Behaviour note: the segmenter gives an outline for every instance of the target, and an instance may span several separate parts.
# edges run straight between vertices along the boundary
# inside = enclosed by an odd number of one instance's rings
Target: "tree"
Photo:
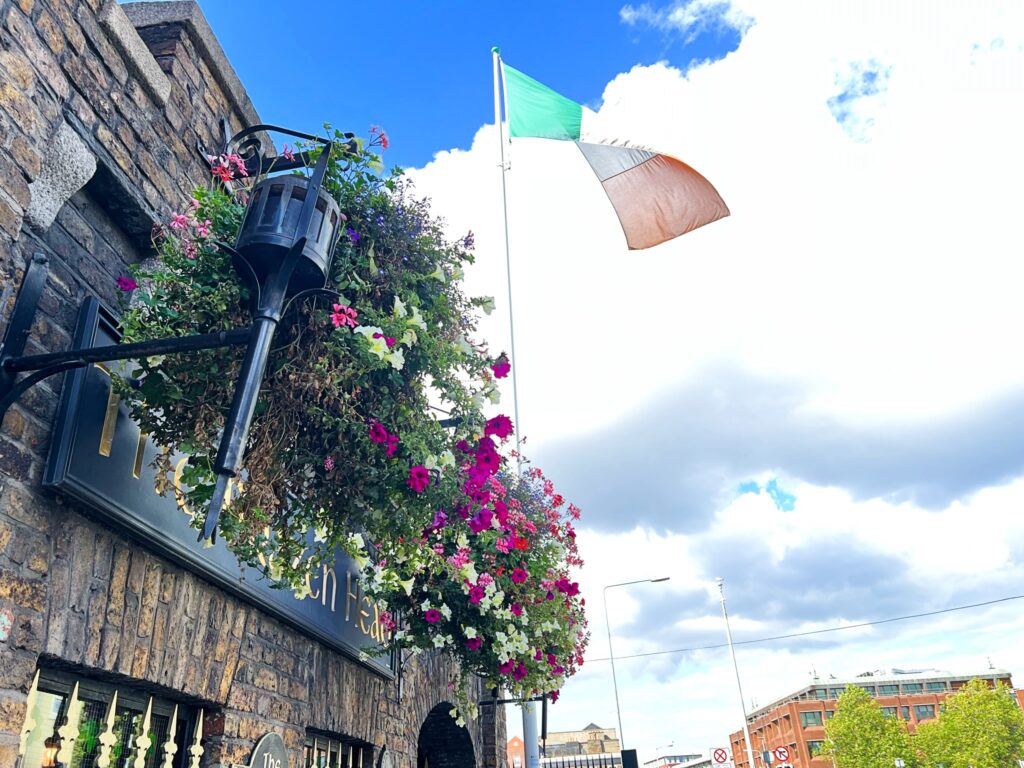
[[[1005,768],[1016,765],[1024,747],[1024,714],[1013,699],[1012,691],[1003,683],[991,689],[984,680],[975,679],[945,700],[943,710],[937,720],[926,722],[920,726],[914,739],[914,745],[924,765],[948,768]]]
[[[893,768],[896,758],[902,758],[909,768],[913,768],[916,761],[905,724],[897,719],[886,717],[877,702],[864,690],[856,686],[850,686],[839,696],[835,715],[825,723],[826,738],[818,754],[832,758],[835,768]]]

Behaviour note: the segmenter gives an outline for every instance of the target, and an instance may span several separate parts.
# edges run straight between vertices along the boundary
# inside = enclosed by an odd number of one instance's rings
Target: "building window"
[[[935,718],[935,706],[931,703],[926,705],[917,705],[914,707],[915,711],[915,716],[918,721]]]
[[[890,706],[888,707],[881,707],[881,711],[885,717],[895,718],[897,715],[897,707]]]
[[[823,741],[819,740],[808,740],[807,744],[810,756],[813,758],[817,756],[824,743]]]
[[[827,688],[816,688],[814,691],[814,698],[816,699],[823,700],[828,698]]]
[[[830,698],[836,699],[844,692],[845,688],[830,688]]]
[[[931,692],[938,691],[946,691],[946,682],[927,682],[926,687],[927,691]]]
[[[860,687],[871,696],[875,696],[875,686],[869,685],[861,685]]]
[[[878,686],[878,694],[882,696],[889,695],[897,695],[899,692],[899,686],[896,684],[889,684],[885,685]]]
[[[803,727],[815,726],[819,726],[823,723],[821,711],[810,711],[808,712],[801,712],[800,715],[801,723]]]
[[[903,720],[910,721],[910,706],[901,706],[901,717]]]
[[[25,768],[92,768],[102,761],[113,766],[134,765],[142,750],[144,768],[163,766],[169,754],[171,768],[185,768],[191,747],[201,747],[198,720],[199,710],[154,697],[128,686],[115,686],[57,671],[41,670],[29,694],[31,704],[26,719],[26,744],[21,765]]]
[[[306,737],[303,768],[369,768],[372,764],[372,748],[341,737],[309,732]]]
[[[834,710],[825,710],[825,718],[826,720],[830,720],[834,716],[835,712]]]
[[[923,691],[923,684],[919,683],[905,683],[903,686],[903,693],[919,693]]]

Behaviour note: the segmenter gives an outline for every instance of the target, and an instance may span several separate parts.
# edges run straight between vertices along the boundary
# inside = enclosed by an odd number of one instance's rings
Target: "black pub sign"
[[[154,489],[154,471],[150,463],[161,447],[153,445],[130,418],[126,407],[111,388],[109,371],[97,364],[66,373],[52,445],[43,483],[88,505],[96,514],[186,568],[388,678],[393,675],[393,659],[388,656],[368,656],[362,652],[379,645],[387,636],[380,622],[380,609],[360,590],[357,567],[350,557],[338,550],[333,566],[326,566],[309,578],[309,594],[300,600],[290,590],[274,589],[259,570],[242,565],[221,541],[208,548],[197,542],[197,530],[190,525],[191,514],[182,495],[170,493],[161,497]],[[83,303],[73,343],[80,347],[119,343],[115,317],[92,297]],[[185,457],[176,455],[174,465],[179,468]]]

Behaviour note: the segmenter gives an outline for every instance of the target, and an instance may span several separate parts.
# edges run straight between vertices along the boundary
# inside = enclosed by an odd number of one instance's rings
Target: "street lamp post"
[[[735,673],[743,717],[743,729],[750,768],[755,768],[754,757],[747,719],[746,707],[744,699],[738,666],[734,650],[724,594],[724,580],[719,577],[716,582],[720,592],[721,607],[725,623],[728,645]]]
[[[624,747],[624,737],[622,729],[621,712],[619,701],[613,649],[612,645],[609,616],[607,605],[607,590],[611,588],[625,586],[642,583],[655,583],[667,581],[670,577],[662,577],[653,579],[645,579],[607,585],[603,589],[603,601],[606,620],[606,626],[608,638],[609,656],[611,664],[617,716],[620,753]]]

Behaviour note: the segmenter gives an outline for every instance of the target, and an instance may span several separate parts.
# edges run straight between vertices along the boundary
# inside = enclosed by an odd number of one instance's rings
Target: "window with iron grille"
[[[169,755],[171,768],[186,768],[190,747],[199,745],[197,734],[197,708],[153,696],[141,690],[125,685],[114,685],[55,670],[40,670],[36,681],[29,694],[30,705],[24,725],[26,737],[21,766],[25,768],[95,768],[105,757],[111,767],[132,766],[141,755],[145,768],[161,768]]]
[[[306,737],[303,768],[372,768],[373,760],[373,747],[343,736],[309,732]]]

